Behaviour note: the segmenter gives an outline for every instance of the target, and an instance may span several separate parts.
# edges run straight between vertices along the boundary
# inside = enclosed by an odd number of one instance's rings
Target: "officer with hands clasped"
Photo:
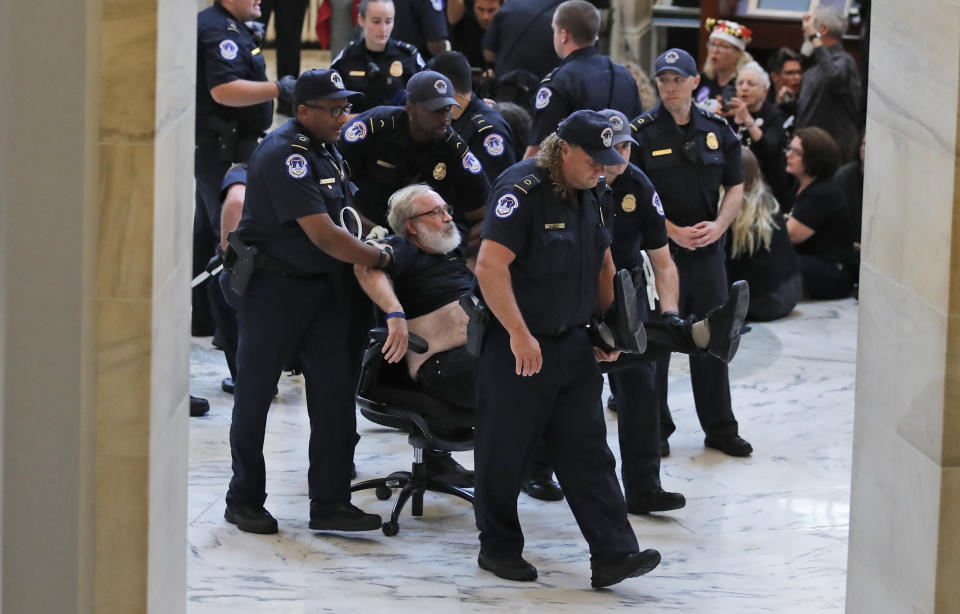
[[[350,481],[354,448],[357,441],[353,382],[348,356],[346,321],[351,307],[335,289],[335,279],[348,262],[381,268],[390,263],[390,252],[362,242],[339,225],[341,210],[351,203],[351,189],[335,146],[349,106],[345,100],[356,92],[345,89],[340,75],[334,70],[313,70],[303,73],[295,83],[296,117],[269,134],[249,159],[246,198],[238,229],[229,236],[230,249],[224,259],[232,271],[231,282],[239,319],[238,374],[230,436],[234,473],[227,493],[225,518],[245,532],[277,533],[277,522],[263,506],[266,497],[263,446],[266,417],[281,371],[289,359],[296,356],[304,377],[310,426],[309,463],[310,528],[317,530],[372,530],[381,527],[380,516],[365,513],[350,503]]]
[[[692,95],[700,80],[694,59],[684,50],[670,49],[656,58],[655,77],[662,103],[634,120],[631,125],[638,146],[632,152],[631,159],[653,182],[662,200],[667,230],[679,276],[679,312],[700,317],[727,300],[728,292],[722,236],[742,206],[743,175],[739,142],[726,120],[693,104]],[[691,355],[689,361],[696,410],[706,436],[705,445],[733,456],[746,456],[752,453],[752,446],[740,437],[731,405],[727,364],[713,356]],[[657,392],[662,411],[664,437],[675,430],[666,405],[669,356],[657,364]],[[724,190],[722,203],[718,192],[722,186]]]
[[[571,113],[543,143],[537,158],[518,163],[499,176],[487,205],[476,272],[483,299],[495,317],[483,340],[478,367],[478,412],[475,442],[476,492],[475,512],[480,533],[479,566],[509,580],[533,581],[538,571],[522,557],[524,540],[516,508],[522,480],[534,446],[543,441],[553,460],[566,497],[591,551],[592,587],[604,587],[652,570],[661,560],[657,550],[640,551],[627,517],[626,505],[614,472],[615,460],[606,443],[605,423],[600,404],[602,378],[596,360],[616,360],[620,353],[602,351],[591,344],[584,327],[596,313],[603,313],[614,299],[614,267],[610,251],[612,218],[604,184],[598,184],[605,164],[622,164],[625,160],[613,150],[611,122],[594,110]]]

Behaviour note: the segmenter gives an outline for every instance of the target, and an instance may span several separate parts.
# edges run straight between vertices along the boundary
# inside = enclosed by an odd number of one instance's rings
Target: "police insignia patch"
[[[611,128],[604,128],[601,133],[601,139],[604,147],[611,147],[612,143],[613,131]]]
[[[403,72],[403,68],[401,62],[398,60],[394,60],[391,64],[389,68],[389,72],[391,76],[396,77],[400,77]]]
[[[464,169],[473,174],[479,174],[482,170],[482,166],[478,159],[470,152],[466,152],[468,153],[463,157],[462,162]]]
[[[434,83],[434,87],[437,92],[442,95],[447,95],[447,85],[445,81],[439,79]]]
[[[633,212],[636,208],[636,197],[632,194],[626,194],[622,200],[621,205],[622,210],[627,213]]]
[[[484,138],[483,142],[483,146],[485,150],[490,156],[497,157],[501,156],[504,151],[504,141],[501,135],[494,133]]]
[[[609,120],[612,126],[615,131],[621,131],[623,128],[623,120],[618,116],[615,115],[611,117],[610,116]]]
[[[353,143],[363,139],[367,134],[367,130],[364,122],[358,121],[347,127],[344,133],[344,138],[348,143]]]
[[[664,212],[660,198],[657,192],[655,190],[652,199],[652,204],[655,209],[662,218],[664,216]]]
[[[500,218],[503,219],[510,217],[519,205],[519,201],[515,195],[507,193],[498,200],[495,210],[495,215]]]
[[[679,55],[676,51],[671,51],[667,53],[664,59],[666,63],[671,64],[676,63],[679,59]]]
[[[221,57],[226,60],[233,60],[237,57],[239,49],[238,48],[237,43],[230,39],[224,39],[219,44],[219,48]]]
[[[285,162],[290,176],[295,179],[301,179],[307,175],[308,168],[306,159],[300,154],[293,154],[288,156]]]
[[[331,72],[331,81],[337,89],[344,89],[344,84],[342,78],[339,73],[335,72]]]
[[[552,93],[550,89],[546,87],[542,87],[536,92],[535,105],[536,109],[541,109],[545,108],[549,104]]]
[[[446,175],[446,166],[444,162],[439,162],[434,168],[432,174],[433,178],[438,181],[443,180]]]

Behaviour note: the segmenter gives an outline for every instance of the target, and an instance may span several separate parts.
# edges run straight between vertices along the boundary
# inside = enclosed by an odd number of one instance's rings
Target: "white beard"
[[[418,224],[417,235],[419,242],[424,250],[430,253],[445,254],[453,251],[461,244],[461,237],[459,231],[452,221],[440,231],[435,231],[428,228],[421,224]]]

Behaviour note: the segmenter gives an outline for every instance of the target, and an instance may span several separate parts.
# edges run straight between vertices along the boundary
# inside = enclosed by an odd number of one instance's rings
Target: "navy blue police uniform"
[[[242,297],[233,294],[239,318],[238,374],[230,437],[233,460],[233,475],[226,498],[228,505],[262,505],[266,498],[263,447],[266,417],[282,368],[295,356],[304,376],[310,427],[308,484],[312,511],[349,500],[353,452],[357,441],[352,368],[348,361],[347,314],[350,307],[335,289],[336,277],[346,265],[316,247],[296,221],[305,216],[326,213],[336,222],[342,208],[350,203],[350,189],[337,148],[317,141],[293,118],[267,136],[250,159],[245,205],[237,232],[244,242],[259,249],[257,266]]]
[[[444,0],[394,0],[395,12],[394,28],[392,32],[393,38],[413,44],[428,60],[432,55],[429,50],[427,42],[448,39],[448,25],[446,16]]]
[[[384,50],[380,52],[374,52],[367,49],[362,39],[352,41],[336,56],[330,67],[341,73],[346,88],[365,93],[362,98],[357,98],[353,105],[354,111],[359,113],[380,105],[401,105],[405,101],[404,91],[409,78],[424,67],[425,63],[416,46],[390,37]]]
[[[457,132],[480,161],[487,177],[491,183],[506,169],[516,162],[512,132],[502,116],[474,94],[460,117],[453,121],[452,128]]]
[[[498,79],[502,79],[509,74],[518,70],[528,72],[534,81],[541,79],[561,62],[556,54],[549,51],[553,46],[553,34],[551,25],[553,13],[562,0],[526,0],[522,2],[507,2],[498,10],[483,37],[483,49],[496,54],[495,71]]]
[[[513,293],[526,325],[539,343],[543,361],[540,373],[527,377],[517,375],[508,332],[496,321],[487,332],[479,358],[477,391],[478,411],[475,445],[476,487],[475,513],[480,531],[481,555],[493,558],[517,557],[523,549],[524,541],[517,513],[517,498],[534,448],[542,440],[551,456],[566,497],[590,548],[593,561],[622,557],[638,551],[637,541],[626,518],[626,506],[615,475],[615,460],[608,446],[600,401],[602,378],[584,327],[597,307],[600,273],[611,238],[611,213],[605,187],[577,191],[572,200],[558,198],[548,172],[531,159],[515,164],[498,178],[484,213],[483,239],[497,242],[516,255],[509,267]]]
[[[648,345],[648,355],[651,360],[623,370],[610,373],[611,386],[617,398],[619,443],[621,455],[621,473],[629,510],[632,497],[660,488],[660,411],[650,403],[655,397],[656,358],[668,356],[670,352],[654,354],[654,346]],[[638,280],[643,261],[641,251],[662,248],[668,243],[663,210],[658,193],[647,176],[633,164],[629,164],[626,170],[610,184],[613,215],[613,242],[610,249],[617,269],[630,269]],[[650,315],[645,283],[637,282],[637,302],[641,319],[647,323]]]
[[[602,54],[593,45],[572,51],[563,60],[560,65],[543,78],[535,96],[533,119],[529,144],[537,147],[546,136],[555,131],[560,121],[574,111],[581,109],[597,110],[614,109],[629,117],[635,117],[643,111],[636,83],[629,71]]]
[[[724,118],[691,104],[691,121],[685,126],[677,126],[670,113],[660,105],[631,121],[633,136],[640,145],[633,149],[631,160],[651,178],[661,198],[666,219],[678,226],[685,227],[717,218],[720,186],[735,186],[744,182],[739,141]],[[679,312],[702,318],[712,309],[726,302],[728,291],[724,251],[721,239],[706,247],[690,250],[671,243],[671,250],[679,275]],[[689,358],[695,405],[702,428],[708,438],[722,439],[738,434],[738,425],[731,407],[727,364],[714,356],[693,353]],[[662,414],[662,435],[665,439],[675,429],[666,406],[668,357],[657,364],[657,388]]]
[[[351,179],[359,189],[356,200],[358,210],[372,222],[386,227],[387,202],[390,195],[399,188],[418,182],[424,182],[443,197],[454,209],[454,220],[463,232],[469,225],[466,219],[466,213],[483,207],[490,188],[481,163],[458,134],[451,128],[445,137],[429,143],[418,143],[410,136],[409,117],[404,107],[381,106],[365,112],[346,125],[342,132],[341,151],[348,164]]]

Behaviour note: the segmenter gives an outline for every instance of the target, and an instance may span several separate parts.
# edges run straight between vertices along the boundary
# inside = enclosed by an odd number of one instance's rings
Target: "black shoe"
[[[736,434],[722,437],[706,437],[704,443],[706,447],[713,448],[721,451],[728,455],[736,457],[745,457],[751,455],[753,449],[750,443],[749,443]]]
[[[679,509],[685,507],[685,498],[681,493],[668,492],[659,487],[647,491],[634,496],[627,496],[627,502],[628,512],[632,514],[647,514],[651,512],[659,512]]]
[[[228,377],[221,380],[221,390],[229,394],[234,394],[235,388],[234,380],[232,377]]]
[[[606,407],[610,411],[616,413],[617,411],[617,401],[615,396],[611,395],[608,399]]]
[[[209,402],[206,399],[190,395],[190,417],[196,417],[203,416],[209,412],[210,408]]]
[[[529,476],[524,478],[522,483],[521,490],[533,498],[545,501],[560,501],[565,497],[559,484],[551,479],[549,475],[546,476]]]
[[[466,469],[455,460],[449,452],[437,452],[425,451],[423,456],[426,473],[430,477],[439,479],[453,486],[464,488],[474,488],[474,471]]]
[[[228,505],[224,514],[225,519],[230,523],[236,525],[241,531],[258,534],[274,534],[278,532],[278,525],[276,519],[261,505],[241,504],[239,505]]]
[[[501,578],[514,581],[533,581],[537,579],[537,571],[535,567],[519,555],[513,557],[497,558],[487,557],[481,552],[478,557],[478,564],[480,568],[491,572]]]
[[[379,515],[366,513],[349,502],[341,502],[321,509],[311,504],[311,517],[308,528],[315,530],[358,531],[376,530],[381,528],[382,520]]]
[[[707,317],[710,330],[710,339],[707,349],[708,353],[728,363],[733,359],[738,349],[740,338],[740,331],[744,323],[749,304],[749,287],[746,281],[738,280],[733,283],[730,288],[728,298],[722,307],[713,310]]]
[[[642,552],[628,554],[623,557],[606,561],[602,563],[596,562],[591,565],[593,571],[591,582],[592,588],[601,588],[618,583],[627,578],[636,577],[647,573],[655,568],[659,563],[661,559],[660,553],[653,549],[648,549]]]
[[[668,457],[670,454],[670,445],[668,441],[664,440],[661,444],[661,449],[660,453],[661,457]]]

